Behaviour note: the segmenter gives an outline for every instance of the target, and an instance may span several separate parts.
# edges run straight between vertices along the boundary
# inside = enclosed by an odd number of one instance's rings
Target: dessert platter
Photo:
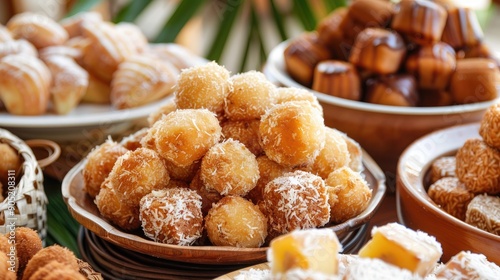
[[[224,66],[213,62],[184,70],[177,81],[174,102],[147,117],[150,126],[116,142],[110,139],[93,150],[66,175],[62,183],[62,194],[73,217],[94,235],[124,249],[172,261],[207,265],[226,265],[254,264],[264,261],[268,242],[277,236],[297,228],[327,228],[336,234],[347,251],[355,251],[364,240],[367,224],[380,205],[386,189],[384,174],[370,156],[354,141],[341,132],[325,127],[322,121],[321,108],[311,93],[290,88],[276,88],[261,72],[251,71],[231,76]],[[205,105],[197,109],[199,100]]]
[[[500,205],[498,183],[500,176],[500,154],[497,149],[498,143],[498,127],[500,116],[500,105],[496,104],[489,108],[481,122],[452,127],[437,131],[421,138],[407,148],[401,157],[398,168],[397,191],[397,209],[400,222],[411,228],[421,229],[433,235],[443,244],[443,259],[447,260],[461,250],[469,250],[482,253],[495,263],[500,264],[498,253],[500,241],[498,229]]]
[[[307,89],[313,92],[324,108],[326,124],[344,132],[362,145],[384,170],[395,174],[399,156],[407,146],[420,137],[439,129],[451,126],[479,121],[486,108],[498,100],[498,83],[500,75],[498,55],[484,43],[484,36],[474,13],[469,8],[455,7],[448,1],[414,1],[413,5],[406,3],[400,5],[385,1],[362,1],[353,2],[349,7],[337,9],[319,23],[315,31],[301,34],[278,45],[271,51],[263,72],[277,84]],[[482,81],[476,77],[485,77]]]

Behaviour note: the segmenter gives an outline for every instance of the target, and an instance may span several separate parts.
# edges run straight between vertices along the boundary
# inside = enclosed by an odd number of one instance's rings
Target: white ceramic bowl
[[[389,178],[396,173],[397,160],[404,149],[416,139],[433,131],[446,127],[479,121],[485,111],[491,104],[500,100],[463,105],[435,107],[404,107],[381,105],[349,100],[324,94],[305,87],[292,79],[285,70],[284,51],[290,41],[284,41],[271,51],[266,65],[263,71],[269,80],[283,86],[303,88],[310,90],[316,95],[324,110],[325,125],[339,129],[359,143],[375,160]]]

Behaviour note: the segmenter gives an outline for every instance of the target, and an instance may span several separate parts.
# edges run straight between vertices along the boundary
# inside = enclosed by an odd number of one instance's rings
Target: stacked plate
[[[155,257],[129,250],[111,243],[102,239],[87,229],[81,227],[78,240],[80,251],[83,259],[91,265],[95,270],[100,272],[105,279],[115,280],[130,279],[142,279],[146,280],[163,279],[212,279],[231,272],[248,266],[250,264],[231,265],[199,264],[173,261]],[[367,225],[364,225],[348,234],[341,240],[344,248],[344,253],[356,253],[361,245],[364,244],[367,236]]]

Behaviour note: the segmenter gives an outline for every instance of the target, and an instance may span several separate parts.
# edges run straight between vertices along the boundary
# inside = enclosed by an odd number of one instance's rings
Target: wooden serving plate
[[[169,260],[192,263],[205,264],[219,264],[223,265],[238,264],[254,264],[266,261],[266,253],[267,247],[255,248],[239,248],[223,246],[183,246],[158,243],[147,238],[140,232],[129,233],[121,230],[110,223],[101,216],[95,204],[85,191],[82,171],[85,164],[85,159],[72,168],[64,178],[62,184],[62,194],[72,216],[82,225],[103,239],[126,249]],[[355,231],[370,220],[379,206],[384,196],[386,188],[384,174],[378,166],[368,154],[364,153],[363,162],[365,169],[363,173],[372,191],[372,198],[367,208],[359,215],[343,223],[334,225],[326,225],[335,231],[340,240],[344,237]]]

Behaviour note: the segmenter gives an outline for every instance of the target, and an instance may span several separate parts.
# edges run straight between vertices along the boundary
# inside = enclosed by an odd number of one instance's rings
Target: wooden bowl
[[[407,146],[420,137],[439,129],[457,125],[479,121],[485,111],[494,101],[452,106],[432,107],[402,107],[373,104],[345,99],[318,92],[304,86],[293,80],[285,70],[284,51],[290,41],[284,41],[272,50],[263,71],[268,79],[282,86],[303,88],[313,92],[324,109],[325,125],[339,129],[358,142],[375,160],[382,169],[395,176],[398,159],[400,155]]]
[[[430,198],[425,190],[428,185],[426,176],[432,162],[439,157],[447,155],[453,155],[464,144],[467,139],[480,137],[478,133],[480,123],[474,123],[449,128],[437,131],[419,139],[412,144],[403,152],[398,164],[396,198],[398,217],[400,222],[410,228],[423,231],[435,237],[442,244],[443,254],[441,261],[446,262],[454,255],[463,250],[484,254],[488,259],[500,266],[500,237],[477,228],[466,223],[441,210]]]
[[[101,216],[95,204],[85,191],[82,172],[86,161],[81,161],[68,172],[62,183],[62,195],[73,217],[86,228],[105,240],[127,249],[157,257],[177,261],[202,264],[252,264],[265,261],[267,247],[255,248],[240,248],[220,246],[182,246],[158,243],[147,238],[139,232],[135,233],[128,233],[118,229]],[[370,220],[382,201],[386,188],[384,174],[370,156],[365,152],[363,156],[363,162],[365,169],[363,173],[372,191],[372,198],[367,208],[359,215],[343,223],[334,225],[327,225],[338,235],[339,239],[348,242],[352,241],[349,237],[358,229]]]

